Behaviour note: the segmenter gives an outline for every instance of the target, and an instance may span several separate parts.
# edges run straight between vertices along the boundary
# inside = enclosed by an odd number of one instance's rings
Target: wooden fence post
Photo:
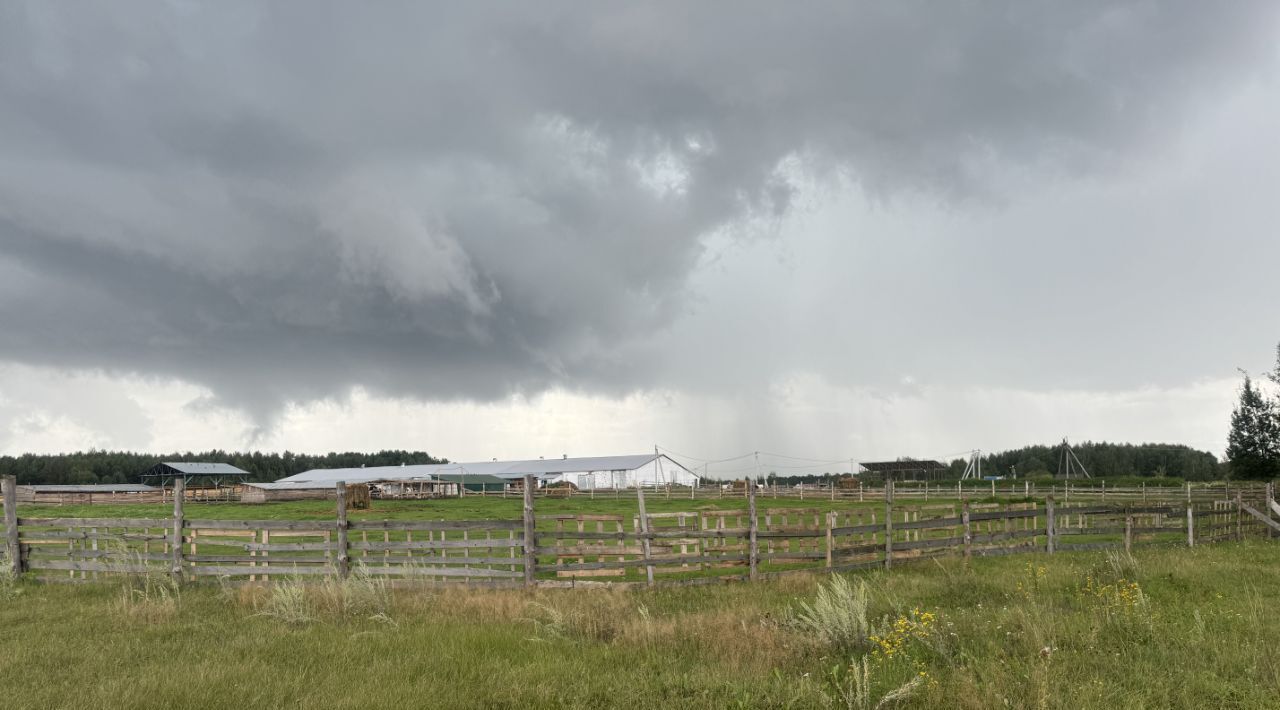
[[[1192,503],[1188,502],[1186,509],[1186,523],[1187,541],[1188,547],[1194,547],[1194,516]]]
[[[1131,513],[1126,512],[1124,532],[1124,546],[1126,553],[1131,552],[1132,542],[1133,517]]]
[[[892,567],[893,548],[892,541],[893,521],[892,517],[893,505],[893,482],[890,480],[886,482],[885,493],[885,514],[884,518],[885,526],[885,555],[884,565],[887,570]]]
[[[1054,497],[1051,493],[1046,499],[1046,552],[1051,555],[1055,553],[1056,543],[1055,537],[1056,533],[1056,518]]]
[[[835,524],[837,512],[828,512],[826,515],[826,566],[829,570],[833,565],[834,536],[833,531]]]
[[[1236,496],[1236,537],[1237,541],[1243,541],[1243,511],[1242,496],[1238,489],[1237,491]]]
[[[1274,482],[1266,482],[1264,489],[1264,494],[1263,509],[1268,521],[1273,520],[1273,513],[1271,508],[1271,504]],[[1272,528],[1268,525],[1266,529],[1268,539],[1274,537]]]
[[[12,476],[5,476],[0,481],[0,492],[3,496],[3,503],[4,521],[6,533],[5,544],[5,552],[8,559],[10,569],[15,576],[21,574],[24,568],[19,537],[18,520],[17,516],[16,477]]]
[[[639,531],[641,535],[641,547],[643,558],[646,562],[646,579],[649,586],[654,586],[654,566],[650,563],[651,557],[651,541],[649,536],[650,530],[647,515],[643,490],[643,485],[637,487],[637,499],[639,515]]]
[[[532,588],[535,583],[536,557],[534,504],[533,491],[534,479],[533,475],[525,475],[523,481],[523,525],[524,539],[523,543],[524,557],[524,584],[526,588]]]
[[[176,584],[180,584],[184,581],[183,558],[183,531],[185,524],[183,510],[183,504],[185,497],[185,479],[178,477],[173,480],[173,498],[174,502],[172,536],[170,547],[171,559],[171,579]]]
[[[970,511],[970,504],[967,500],[963,502],[961,518],[963,529],[963,554],[966,559],[970,558],[972,554],[972,537]]]
[[[748,498],[749,538],[749,579],[754,582],[758,576],[758,531],[756,497],[756,485],[754,480],[747,479]]]
[[[338,549],[337,559],[339,576],[344,579],[349,576],[350,568],[347,510],[347,491],[345,481],[338,481],[336,485],[337,531],[337,545]]]

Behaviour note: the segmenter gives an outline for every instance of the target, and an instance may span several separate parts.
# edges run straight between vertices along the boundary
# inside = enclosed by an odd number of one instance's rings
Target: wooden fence
[[[5,543],[0,562],[10,570],[50,581],[78,581],[133,574],[168,574],[178,583],[207,578],[256,582],[315,575],[367,575],[382,578],[502,586],[679,585],[762,579],[791,573],[881,567],[938,556],[980,556],[1131,547],[1154,544],[1184,546],[1277,533],[1273,501],[1247,502],[1238,490],[1235,499],[1171,504],[1058,503],[1053,496],[1037,501],[1003,503],[898,501],[891,485],[881,505],[832,510],[796,507],[771,508],[762,493],[749,488],[747,509],[646,513],[641,490],[637,515],[537,514],[532,486],[525,486],[523,513],[519,519],[463,521],[425,520],[347,520],[346,486],[336,485],[336,517],[320,521],[211,520],[186,518],[181,494],[175,497],[171,518],[18,518],[13,479],[3,479]]]
[[[922,501],[988,497],[995,498],[1028,498],[1044,501],[1052,495],[1062,504],[1074,501],[1164,503],[1192,502],[1206,504],[1218,500],[1233,500],[1238,496],[1262,506],[1273,484],[1260,482],[1212,482],[1169,486],[1145,485],[1120,487],[1108,484],[1105,480],[1067,481],[1049,485],[1006,480],[1002,481],[901,482],[893,484],[893,498],[899,501],[913,500]],[[871,502],[884,500],[888,492],[887,486],[854,485],[850,487],[827,484],[784,485],[762,485],[755,490],[759,499],[815,500]],[[746,498],[750,494],[746,487],[647,485],[642,490],[649,498],[700,500]],[[578,490],[567,488],[536,489],[536,497],[583,499],[636,499],[637,488]],[[519,488],[507,491],[465,492],[465,496],[521,497]]]
[[[1216,500],[1234,500],[1238,495],[1247,501],[1264,507],[1273,484],[1257,482],[1221,482],[1187,483],[1181,486],[1144,485],[1121,487],[1108,484],[1105,479],[1066,481],[1048,485],[1018,480],[931,482],[899,482],[894,485],[894,499],[923,501],[985,497],[998,498],[1027,498],[1043,501],[1052,496],[1064,504],[1074,501],[1164,503],[1187,502],[1209,503]],[[871,486],[856,482],[851,486],[841,486],[834,483],[793,485],[776,483],[757,487],[757,496],[762,499],[817,500],[871,502],[884,500],[888,489],[885,485]],[[34,494],[18,486],[19,502],[58,505],[145,503],[169,503],[174,499],[171,488],[142,493],[91,493],[53,492]],[[664,499],[715,500],[748,497],[748,488],[716,485],[689,486],[669,485],[648,485],[643,490],[645,495]],[[535,497],[586,499],[636,499],[637,488],[579,490],[568,487],[535,488]],[[243,488],[238,486],[185,489],[185,499],[190,502],[233,502],[241,500]],[[335,499],[334,489],[301,489],[287,492],[289,497],[278,500]],[[460,491],[462,495],[519,499],[523,492],[515,485],[500,491]],[[379,496],[385,498],[407,498],[440,497],[404,494]],[[259,502],[278,499],[266,495]]]

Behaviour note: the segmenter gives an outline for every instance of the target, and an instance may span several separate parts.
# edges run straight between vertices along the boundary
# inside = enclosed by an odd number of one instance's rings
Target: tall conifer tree
[[[1280,423],[1277,419],[1276,405],[1270,401],[1254,385],[1249,376],[1245,374],[1239,402],[1232,415],[1228,441],[1227,456],[1231,463],[1232,477],[1242,479],[1269,479],[1280,475]]]

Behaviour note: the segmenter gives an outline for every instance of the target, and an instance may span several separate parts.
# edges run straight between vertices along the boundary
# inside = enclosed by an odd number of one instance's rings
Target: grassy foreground
[[[648,591],[396,589],[365,579],[309,586],[169,588],[160,578],[74,586],[0,581],[0,705],[6,708],[357,707],[874,707],[888,696],[885,707],[1036,708],[1276,707],[1280,700],[1280,624],[1272,613],[1280,601],[1280,546],[1260,541],[1194,548],[1145,549],[1135,555],[1069,554],[926,562],[850,577],[842,586],[817,575],[767,583]]]

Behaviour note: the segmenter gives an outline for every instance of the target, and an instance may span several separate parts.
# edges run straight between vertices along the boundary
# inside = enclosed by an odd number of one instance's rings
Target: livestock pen
[[[525,486],[520,517],[461,520],[348,518],[347,486],[334,486],[335,514],[326,520],[213,519],[188,516],[180,481],[171,516],[142,518],[76,517],[19,517],[14,481],[4,480],[5,542],[2,564],[14,572],[49,581],[76,581],[126,574],[166,574],[180,584],[214,577],[225,581],[266,582],[283,578],[350,575],[352,571],[392,580],[525,587],[691,585],[764,579],[800,572],[833,571],[883,567],[942,556],[972,557],[1161,545],[1184,546],[1273,535],[1280,527],[1274,520],[1270,487],[1235,492],[1235,498],[1149,503],[1139,501],[1059,503],[1051,494],[1042,501],[899,501],[890,483],[878,504],[773,507],[754,486],[746,487],[746,508],[646,511],[644,489],[637,490],[638,511],[631,513],[539,512],[533,485]]]

